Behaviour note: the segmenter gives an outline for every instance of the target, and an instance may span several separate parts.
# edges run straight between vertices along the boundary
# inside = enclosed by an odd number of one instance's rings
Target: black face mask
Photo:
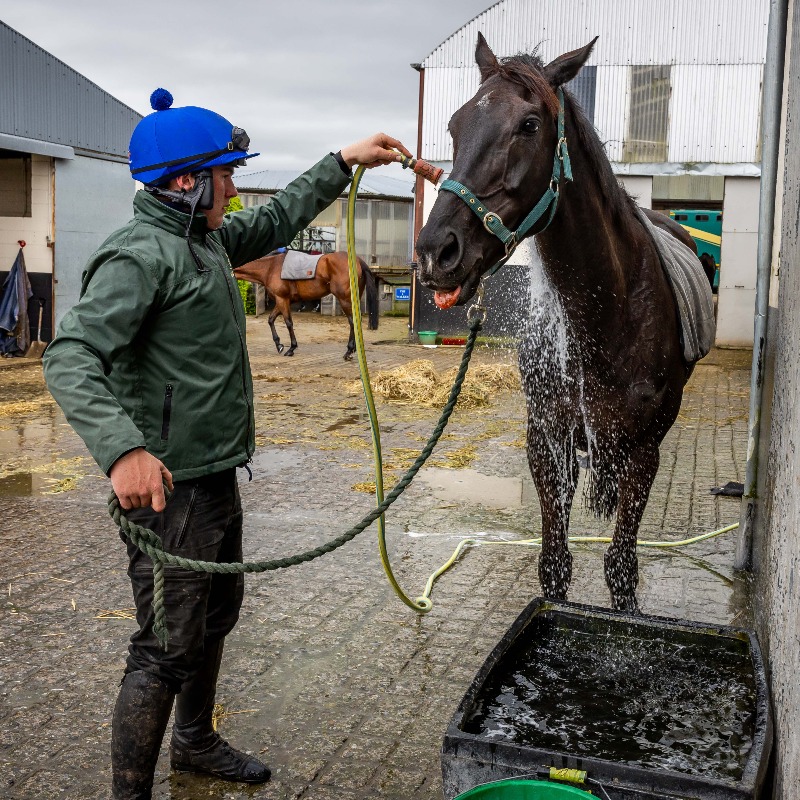
[[[162,196],[182,205],[188,206],[192,218],[197,210],[208,210],[214,206],[213,177],[210,168],[194,173],[195,185],[191,190],[170,190],[156,186],[146,186],[145,191]]]
[[[181,204],[189,207],[189,216],[185,230],[185,238],[199,273],[209,272],[210,271],[202,262],[194,248],[191,241],[191,225],[197,211],[211,209],[214,204],[213,175],[210,168],[193,173],[195,180],[194,187],[190,190],[173,191],[153,186],[146,186],[145,190],[150,193],[159,195]]]

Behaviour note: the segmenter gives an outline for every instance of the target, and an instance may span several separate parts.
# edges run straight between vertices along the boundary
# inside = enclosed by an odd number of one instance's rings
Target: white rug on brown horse
[[[288,250],[281,269],[281,278],[284,280],[303,280],[315,278],[317,263],[322,255],[311,255],[300,251]]]

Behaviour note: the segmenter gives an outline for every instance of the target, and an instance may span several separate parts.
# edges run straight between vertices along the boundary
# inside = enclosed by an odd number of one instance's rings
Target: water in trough
[[[712,650],[688,636],[673,632],[653,633],[652,638],[643,638],[640,631],[619,628],[590,632],[539,619],[538,629],[517,642],[489,675],[470,714],[465,719],[463,730],[490,739],[654,769],[664,769],[724,780],[739,781],[753,741],[756,688],[746,642],[722,637]]]

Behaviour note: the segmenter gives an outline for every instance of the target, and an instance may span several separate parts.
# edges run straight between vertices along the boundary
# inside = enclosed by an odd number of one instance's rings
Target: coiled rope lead
[[[320,546],[293,556],[257,562],[218,563],[185,558],[166,552],[159,536],[151,530],[128,520],[115,494],[111,493],[108,500],[108,507],[111,517],[133,544],[153,560],[154,592],[153,600],[154,618],[153,630],[162,648],[167,649],[168,637],[166,614],[164,607],[164,566],[168,565],[194,571],[223,574],[256,573],[280,569],[308,562],[339,548],[354,538],[376,520],[380,518],[379,535],[382,563],[393,588],[407,605],[421,613],[427,613],[433,605],[425,595],[413,601],[404,594],[391,570],[386,549],[383,514],[401,495],[427,460],[441,437],[458,400],[478,334],[482,327],[483,315],[479,313],[470,316],[469,333],[460,365],[446,404],[428,441],[412,465],[388,494],[383,497],[382,464],[379,433],[364,352],[359,305],[357,300],[353,305],[359,360],[373,434],[373,447],[376,465],[376,487],[379,487],[378,504],[355,525],[336,538]],[[354,252],[354,221],[357,186],[364,168],[360,166],[355,175],[348,202],[348,253]],[[354,288],[353,279],[354,259],[351,263],[351,291],[353,297],[358,298],[357,280]]]

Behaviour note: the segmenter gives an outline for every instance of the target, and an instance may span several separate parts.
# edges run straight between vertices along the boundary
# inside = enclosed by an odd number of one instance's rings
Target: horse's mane
[[[562,87],[565,99],[565,106],[571,116],[577,132],[580,145],[586,154],[598,180],[607,210],[625,223],[632,218],[634,201],[620,185],[612,170],[603,144],[597,134],[596,130],[570,92]],[[557,95],[543,74],[544,64],[538,53],[538,46],[530,53],[522,53],[501,59],[498,63],[496,74],[523,87],[543,101],[546,107],[555,117],[558,113],[559,107]]]

